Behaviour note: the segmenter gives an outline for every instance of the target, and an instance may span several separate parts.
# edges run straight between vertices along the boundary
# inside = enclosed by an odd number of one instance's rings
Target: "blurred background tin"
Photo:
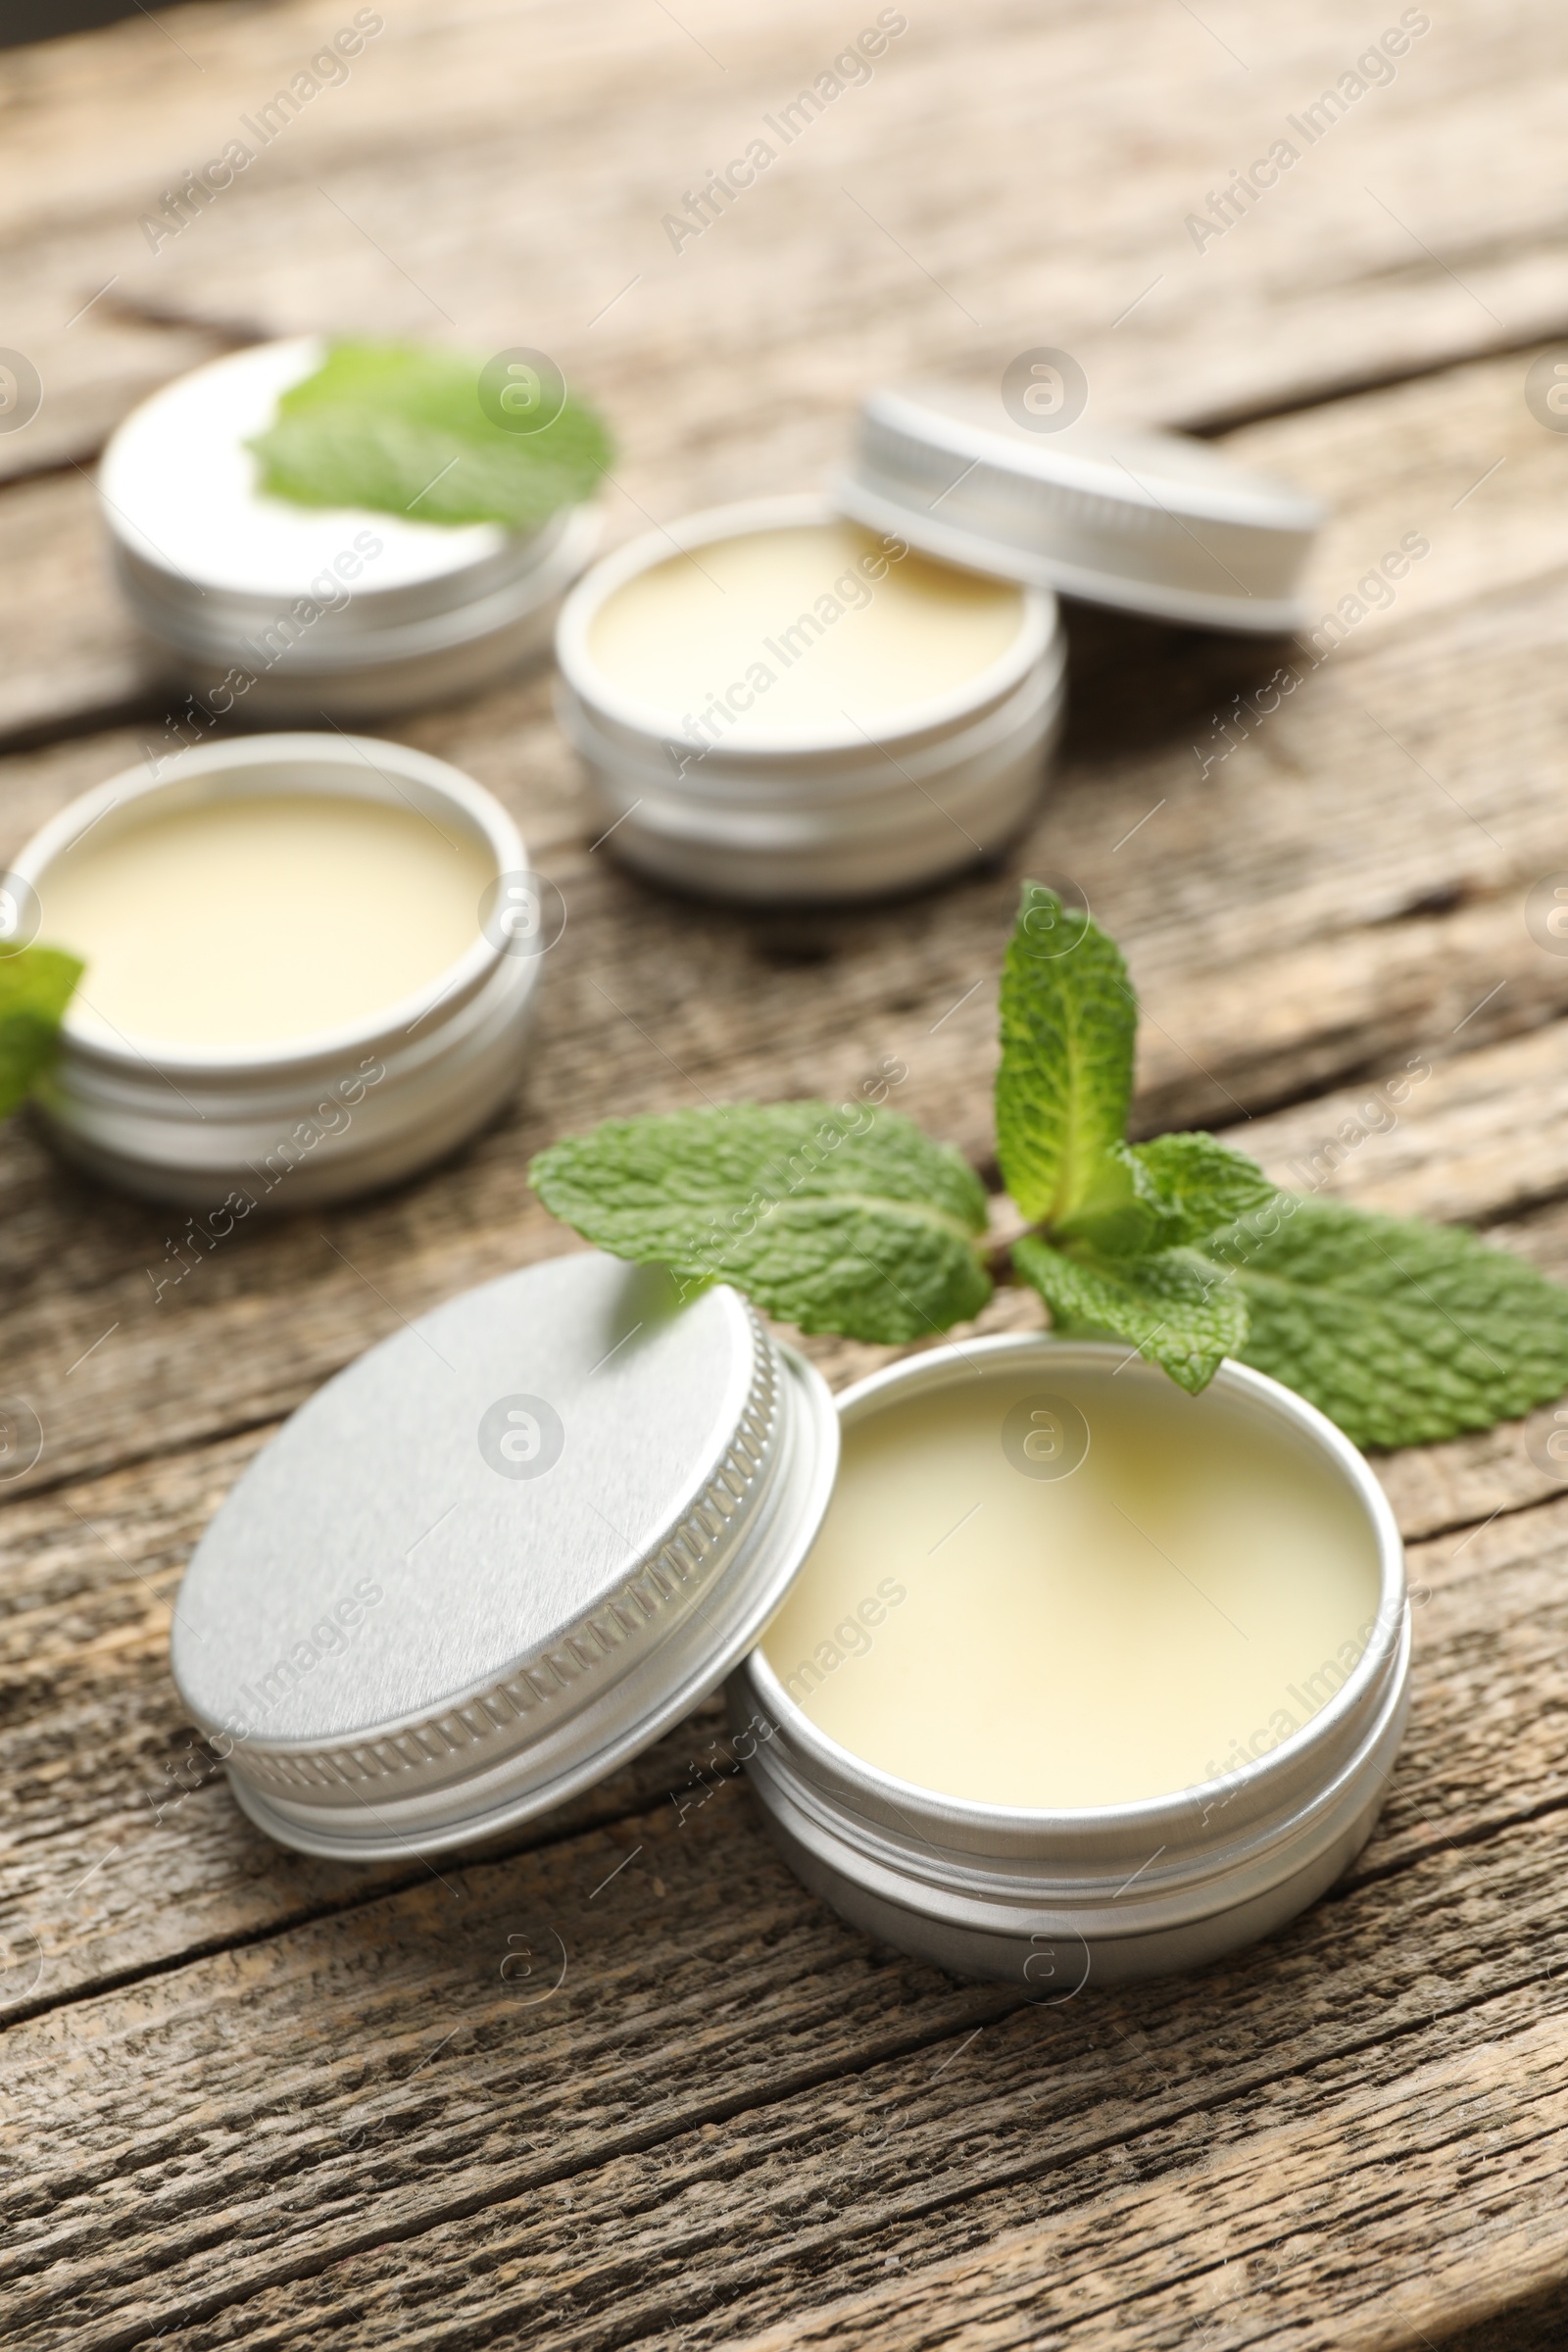
[[[352,720],[384,715],[478,690],[547,653],[562,596],[589,560],[599,539],[599,513],[588,505],[564,509],[535,532],[511,532],[494,523],[444,525],[380,512],[309,508],[257,493],[257,461],[244,443],[270,423],[279,395],[316,370],[326,354],[324,339],[308,337],[253,346],[209,363],[152,394],[120,425],[107,446],[99,472],[100,505],[115,581],[157,671],[220,717],[254,724],[321,716]]]
[[[612,595],[643,571],[726,539],[842,520],[832,501],[810,494],[761,500],[711,510],[644,535],[598,563],[567,597],[558,632],[558,715],[583,763],[589,795],[588,825],[626,863],[660,881],[711,897],[761,903],[854,901],[949,877],[1006,846],[1041,799],[1063,711],[1065,650],[1054,599],[1042,588],[1026,589],[1019,631],[1002,658],[956,688],[858,725],[851,717],[815,728],[766,729],[741,721],[711,749],[686,731],[681,712],[632,698],[602,672],[590,647],[594,620]]]
[[[5,880],[13,902],[25,906],[53,862],[89,832],[100,851],[150,818],[240,796],[321,796],[416,810],[479,850],[498,880],[496,906],[475,905],[473,945],[431,987],[355,1022],[274,1042],[200,1047],[118,1034],[76,1004],[67,1010],[56,1062],[37,1088],[37,1108],[60,1150],[98,1176],[134,1193],[200,1210],[236,1194],[253,1204],[297,1206],[346,1197],[398,1180],[441,1157],[486,1122],[515,1089],[522,1071],[542,954],[552,942],[546,884],[530,874],[518,829],[494,798],[454,766],[409,747],[335,733],[249,736],[199,746],[157,765],[130,769],[72,803],[28,841]],[[508,889],[519,895],[520,920],[502,904]]]
[[[1129,612],[1221,629],[1260,633],[1288,632],[1306,621],[1298,584],[1326,510],[1320,501],[1245,466],[1192,435],[1085,423],[1063,372],[1072,363],[1058,353],[1050,391],[1058,404],[1033,416],[1027,383],[1010,401],[1004,388],[932,382],[878,389],[862,403],[852,465],[834,489],[841,510],[872,530],[898,530],[929,555]]]

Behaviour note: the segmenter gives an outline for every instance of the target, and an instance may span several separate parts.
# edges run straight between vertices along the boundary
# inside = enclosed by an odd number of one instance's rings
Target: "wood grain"
[[[525,299],[534,337],[613,401],[633,461],[659,450],[664,494],[683,497],[693,474],[754,488],[759,451],[842,407],[844,385],[981,352],[997,365],[1049,330],[1079,355],[1107,405],[1173,418],[1260,407],[1562,330],[1561,221],[1536,144],[1561,109],[1563,63],[1544,0],[1516,0],[1498,17],[1449,12],[1410,45],[1391,85],[1369,91],[1249,216],[1200,252],[1186,221],[1237,162],[1264,149],[1381,31],[1348,0],[1291,17],[1250,0],[1214,23],[1131,0],[1097,15],[1010,0],[916,11],[874,68],[778,154],[746,201],[677,253],[662,223],[703,172],[736,152],[845,46],[860,20],[824,0],[769,16],[711,0],[673,19],[629,0],[598,0],[570,12],[405,4],[354,61],[346,83],[320,91],[214,203],[154,253],[139,222],[182,169],[217,149],[351,13],[297,0],[259,12],[224,5],[186,10],[177,41],[139,22],[0,65],[9,120],[0,203],[11,232],[19,336],[34,335],[46,379],[91,380],[108,357],[60,321],[113,273],[115,298],[143,317],[276,332],[342,320],[512,343]]]
[[[908,1067],[902,1105],[987,1162],[996,962],[1020,870],[1071,875],[1127,948],[1146,1002],[1138,1118],[1145,1127],[1203,1121],[1232,1128],[1355,1072],[1374,1089],[1413,1055],[1464,1055],[1473,1094],[1472,1139],[1529,1109],[1536,1139],[1526,1153],[1494,1146],[1491,1193],[1464,1178],[1446,1130],[1426,1183],[1449,1187],[1436,1213],[1494,1218],[1555,1192],[1563,1138],[1526,1065],[1552,1063],[1552,1024],[1568,1007],[1568,962],[1538,948],[1522,920],[1527,890],[1559,860],[1565,686],[1544,650],[1568,623],[1548,499],[1562,446],[1522,412],[1513,365],[1492,362],[1358,401],[1354,432],[1334,405],[1237,437],[1306,478],[1322,446],[1327,488],[1349,441],[1366,478],[1393,485],[1369,522],[1348,519],[1318,564],[1325,602],[1365,554],[1430,522],[1434,552],[1409,588],[1429,601],[1406,619],[1397,603],[1315,667],[1290,647],[1249,652],[1168,631],[1092,623],[1083,631],[1080,719],[1040,822],[998,870],[889,907],[762,919],[655,895],[583,846],[571,766],[536,680],[399,730],[466,766],[510,805],[570,911],[546,976],[539,1059],[517,1105],[450,1172],[324,1219],[289,1218],[200,1252],[188,1277],[157,1297],[189,1222],[109,1198],[60,1171],[21,1128],[0,1141],[0,1256],[11,1284],[11,1377],[46,1429],[35,1483],[84,1474],[147,1446],[195,1444],[285,1411],[396,1317],[563,1244],[523,1181],[534,1149],[604,1114],[737,1095],[838,1092],[894,1056]],[[146,729],[15,757],[4,769],[16,842],[72,794],[136,758]],[[1294,661],[1301,683],[1203,775],[1196,758],[1238,676],[1257,684]],[[1522,491],[1466,504],[1471,537],[1445,550],[1433,517],[1507,429]],[[1339,1103],[1301,1109],[1280,1134],[1282,1162],[1343,1123]],[[1533,1030],[1515,1098],[1487,1073],[1492,1041]],[[1448,1098],[1436,1080],[1411,1104]]]
[[[1500,2044],[1488,2042],[1423,2066],[1398,2089],[1356,2092],[1320,2124],[1261,2131],[1243,2151],[1206,2160],[1189,2179],[1107,2198],[1082,2225],[1015,2233],[969,2259],[747,2339],[760,2352],[826,2343],[891,2352],[891,2347],[1120,2346],[1130,2325],[1150,2347],[1285,2342],[1324,2352],[1377,2352],[1414,2340],[1441,2296],[1446,2343],[1458,2326],[1485,2324],[1556,2275],[1562,2259],[1563,2217],[1550,2189],[1568,2128],[1561,2075],[1568,2029],[1556,2018]],[[1410,2212],[1430,2203],[1448,2206],[1454,2221],[1435,2258]],[[1477,2191],[1477,2176],[1501,2163],[1509,2174],[1507,2197]],[[1517,2087],[1517,2104],[1500,2113],[1494,2085],[1503,2069]]]
[[[425,1179],[325,1215],[260,1219],[167,1281],[185,1224],[63,1172],[24,1121],[0,1137],[7,1384],[42,1420],[38,1464],[0,1489],[1,2310],[24,2346],[624,2347],[1002,2345],[1546,2352],[1568,2328],[1560,1825],[1568,1800],[1568,1494],[1544,1446],[1553,1413],[1378,1463],[1411,1546],[1417,1703],[1377,1836],[1339,1888],[1278,1938],[1204,1975],[1034,2009],[878,1950],[806,1894],[770,1851],[710,1706],[574,1806],[473,1854],[355,1871],[282,1853],[243,1821],[167,1680],[167,1630],[189,1544],[278,1418],[401,1315],[567,1244],[526,1189],[529,1153],[602,1114],[745,1095],[835,1094],[893,1056],[901,1104],[990,1168],[994,970],[1021,872],[1071,877],[1126,947],[1145,1002],[1138,1122],[1222,1125],[1279,1175],[1396,1212],[1454,1217],[1568,1278],[1568,966],[1526,928],[1530,888],[1568,864],[1562,832],[1568,588],[1560,522],[1568,449],[1524,404],[1525,368],[1567,326],[1554,170],[1565,68],[1544,0],[1446,13],[1252,213],[1198,251],[1186,217],[1361,54],[1386,22],[1344,0],[1291,16],[1250,1],[924,7],[732,214],[675,253],[661,217],[840,51],[859,22],[817,0],[787,12],[594,0],[570,11],[411,0],[216,203],[154,253],[139,220],[352,14],[217,0],[0,58],[0,233],[12,342],[43,374],[38,417],[0,438],[0,859],[67,800],[169,740],[170,697],[150,688],[102,572],[89,465],[106,432],[144,390],[238,341],[329,325],[549,347],[613,418],[623,445],[605,497],[612,539],[715,500],[829,478],[866,387],[935,366],[988,373],[1042,340],[1078,354],[1096,410],[1196,424],[1331,502],[1310,596],[1328,613],[1407,535],[1429,549],[1339,643],[1248,644],[1071,612],[1073,719],[1056,782],[1028,837],[945,892],[827,914],[742,914],[653,893],[586,846],[574,773],[539,677],[398,726],[497,792],[569,905],[527,1087],[488,1135]],[[821,1340],[811,1351],[842,1382],[888,1353]],[[1039,1321],[1038,1301],[1007,1293],[985,1327]]]

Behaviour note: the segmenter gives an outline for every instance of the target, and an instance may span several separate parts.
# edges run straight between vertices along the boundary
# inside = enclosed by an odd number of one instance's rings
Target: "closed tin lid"
[[[1087,425],[1065,370],[1042,363],[1040,385],[1013,385],[1011,368],[997,388],[926,382],[876,391],[862,405],[855,456],[835,494],[843,513],[870,528],[898,532],[926,555],[1133,612],[1214,627],[1269,633],[1294,629],[1305,619],[1298,582],[1325,511],[1321,503],[1281,482],[1242,467],[1204,442],[1175,433]],[[1029,400],[1036,388],[1048,393],[1036,415]]]
[[[101,506],[122,592],[142,624],[198,652],[236,659],[249,638],[267,645],[269,631],[305,621],[310,634],[291,650],[292,660],[374,658],[369,641],[388,629],[429,624],[511,590],[536,570],[579,520],[579,510],[553,516],[538,532],[511,532],[494,522],[449,525],[375,510],[311,508],[260,493],[257,458],[246,444],[271,424],[280,395],[316,371],[326,356],[323,338],[302,337],[246,348],[206,364],[154,392],[120,424],[107,446],[98,475]],[[588,541],[580,527],[572,570],[587,557]]]
[[[272,1836],[309,1853],[367,1859],[466,1843],[557,1804],[653,1741],[717,1684],[756,1640],[808,1551],[828,1502],[839,1456],[836,1413],[819,1374],[770,1336],[741,1295],[720,1285],[682,1304],[671,1276],[588,1251],[547,1261],[455,1298],[368,1351],[305,1404],[249,1467],[199,1543],[179,1593],[171,1650],[174,1680],[195,1720],[225,1757],[238,1801]]]

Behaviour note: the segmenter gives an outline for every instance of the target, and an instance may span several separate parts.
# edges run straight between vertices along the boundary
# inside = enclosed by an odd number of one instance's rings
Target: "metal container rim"
[[[197,375],[287,353],[298,354],[302,367],[293,384],[304,382],[321,367],[334,335],[325,331],[269,337],[211,355],[148,390],[117,423],[104,445],[95,475],[100,521],[114,552],[122,551],[146,569],[179,611],[199,612],[206,598],[242,599],[253,595],[274,605],[310,595],[308,581],[274,588],[236,586],[231,578],[182,569],[150,539],[144,527],[112,499],[103,484],[123,462],[122,451],[136,430],[145,428],[148,413],[176,399]],[[441,560],[401,584],[355,583],[355,600],[419,599],[420,594],[445,602],[469,577],[482,574],[520,550],[538,534],[491,522],[443,526],[450,535]],[[338,511],[367,529],[397,517],[391,510],[350,507]],[[485,534],[483,544],[453,560],[451,541],[459,533]],[[433,554],[440,543],[433,538],[428,544]],[[300,514],[323,512],[301,507]]]
[[[141,761],[73,801],[32,835],[8,869],[31,888],[48,866],[113,808],[153,799],[187,785],[296,761],[341,767],[347,775],[389,768],[443,799],[481,834],[496,861],[496,876],[526,870],[526,850],[518,828],[495,797],[456,767],[413,747],[338,732],[270,732],[189,747],[154,770]],[[117,1069],[173,1069],[194,1078],[308,1070],[312,1064],[377,1047],[443,1004],[462,1003],[500,960],[502,951],[482,935],[427,986],[352,1022],[287,1039],[216,1050],[127,1034],[120,1046],[76,1026],[68,1007],[61,1035],[71,1053]],[[362,786],[355,797],[393,802]]]
[[[557,660],[562,675],[585,706],[639,736],[663,744],[691,742],[679,733],[672,710],[624,693],[602,673],[589,649],[589,633],[604,604],[630,580],[678,555],[733,537],[855,519],[825,493],[787,493],[707,509],[641,534],[591,566],[564,600],[555,632]],[[959,721],[1008,690],[1042,660],[1060,630],[1055,597],[1044,587],[1014,580],[1023,603],[1019,629],[1002,655],[959,686],[879,717],[869,739],[873,744],[901,741]],[[821,753],[865,749],[867,731],[849,725],[762,730],[748,727],[742,719],[724,740],[724,751],[763,763],[784,763]]]
[[[603,1724],[590,1749],[555,1766],[543,1782],[532,1777],[530,1746],[516,1747],[487,1771],[454,1778],[435,1799],[407,1812],[369,1809],[367,1826],[344,1827],[343,1808],[297,1799],[282,1804],[245,1777],[243,1756],[285,1757],[310,1752],[309,1742],[250,1740],[232,1743],[231,1779],[237,1800],[270,1836],[299,1851],[342,1860],[386,1860],[414,1851],[452,1850],[534,1818],[597,1784],[671,1730],[744,1659],[780,1601],[828,1506],[838,1459],[838,1424],[831,1394],[810,1360],[758,1325],[781,1374],[774,1475],[760,1518],[745,1529],[706,1588],[706,1600],[681,1616],[628,1677],[614,1679],[591,1694],[586,1715],[616,1714],[629,1688],[648,1686],[634,1717]],[[727,1595],[731,1619],[716,1634],[710,1618],[725,1581],[740,1571],[748,1590]]]
[[[886,429],[952,456],[993,466],[997,470],[1068,491],[1193,520],[1224,523],[1272,535],[1301,534],[1320,528],[1328,514],[1326,503],[1274,476],[1219,456],[1207,441],[1154,423],[1126,425],[1128,436],[1193,446],[1214,459],[1215,473],[1200,482],[1161,477],[1155,493],[1127,466],[1117,479],[1115,461],[1073,449],[1069,436],[1041,435],[1037,444],[1018,440],[983,420],[952,415],[920,395],[942,389],[937,383],[909,383],[880,387],[866,396],[861,409],[861,431]]]
[[[1407,1611],[1402,1540],[1391,1506],[1364,1456],[1317,1407],[1267,1375],[1226,1357],[1215,1376],[1215,1385],[1250,1401],[1260,1414],[1312,1445],[1345,1479],[1370,1522],[1378,1549],[1379,1587],[1376,1633],[1342,1687],[1314,1717],[1248,1767],[1247,1783],[1253,1789],[1287,1778],[1314,1748],[1330,1744],[1374,1693],[1404,1640]],[[824,1734],[791,1698],[759,1645],[744,1662],[766,1710],[809,1763],[840,1785],[859,1785],[891,1806],[918,1805],[961,1833],[965,1828],[1007,1835],[1030,1829],[1081,1838],[1093,1832],[1178,1826],[1206,1792],[1232,1784],[1235,1773],[1152,1797],[1113,1805],[1045,1808],[985,1803],[907,1781],[883,1770]],[[842,1429],[873,1414],[892,1394],[915,1395],[978,1376],[977,1357],[991,1370],[1035,1360],[1056,1364],[1069,1357],[1083,1364],[1121,1366],[1138,1379],[1164,1381],[1166,1375],[1114,1342],[1062,1340],[1043,1332],[992,1335],[942,1347],[884,1367],[842,1392],[836,1399]]]
[[[870,529],[897,528],[933,558],[1128,614],[1245,634],[1276,635],[1308,625],[1310,607],[1298,596],[1256,597],[1221,594],[1142,578],[1131,572],[1100,569],[932,515],[886,488],[874,488],[862,475],[845,474],[836,487],[841,511]]]

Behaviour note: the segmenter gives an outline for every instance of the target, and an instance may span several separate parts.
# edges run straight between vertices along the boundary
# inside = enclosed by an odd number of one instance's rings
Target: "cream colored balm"
[[[109,818],[53,860],[38,879],[43,937],[79,955],[87,968],[72,1011],[73,1024],[90,1034],[141,1037],[173,1046],[238,1048],[284,1042],[357,1022],[433,986],[480,936],[480,903],[496,872],[493,858],[476,840],[407,809],[349,795],[267,793],[221,799],[113,829]]]
[[[1170,1384],[1078,1369],[1060,1380],[991,1374],[891,1401],[845,1428],[842,1468],[823,1531],[761,1647],[789,1693],[823,1733],[880,1771],[945,1794],[1000,1806],[1064,1810],[1148,1800],[1234,1774],[1307,1724],[1348,1678],[1375,1631],[1380,1572],[1374,1531],[1349,1486],[1305,1447],[1214,1389],[1194,1399]]]
[[[899,538],[874,536],[836,520],[755,530],[712,541],[637,573],[610,595],[592,621],[588,642],[593,661],[608,683],[642,704],[667,711],[687,742],[711,746],[739,727],[750,733],[867,728],[968,684],[1007,654],[1025,621],[1025,597],[1017,588],[913,555]]]

